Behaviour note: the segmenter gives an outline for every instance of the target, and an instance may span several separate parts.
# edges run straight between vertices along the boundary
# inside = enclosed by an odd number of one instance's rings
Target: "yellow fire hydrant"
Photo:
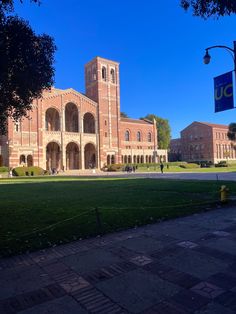
[[[221,202],[225,203],[226,202],[228,201],[229,193],[229,188],[228,188],[224,185],[222,185],[220,191],[220,198]]]

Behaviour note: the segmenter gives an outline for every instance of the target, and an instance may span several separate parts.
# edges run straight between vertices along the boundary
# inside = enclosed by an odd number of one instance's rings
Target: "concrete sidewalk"
[[[47,313],[71,313],[84,314],[88,313],[111,314],[131,313],[162,314],[183,314],[187,313],[204,314],[229,314],[236,313],[236,208],[225,208],[212,211],[113,234],[98,238],[75,242],[42,251],[7,259],[0,259],[0,313],[42,314]]]

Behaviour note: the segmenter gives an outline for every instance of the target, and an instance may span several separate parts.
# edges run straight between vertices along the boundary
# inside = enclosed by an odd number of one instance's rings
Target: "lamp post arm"
[[[234,53],[235,53],[235,50],[227,46],[219,45],[214,45],[216,46],[212,46],[205,49],[206,50],[208,50],[216,48],[223,48],[229,50]]]
[[[210,50],[216,48],[222,48],[227,50],[231,52],[233,55],[234,67],[235,75],[236,73],[236,41],[233,42],[234,47],[233,49],[227,46],[221,45],[219,45],[211,46],[205,49],[206,51],[207,53],[209,49]]]

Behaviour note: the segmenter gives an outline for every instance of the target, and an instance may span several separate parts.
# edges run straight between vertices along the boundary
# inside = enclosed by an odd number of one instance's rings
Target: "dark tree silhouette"
[[[230,141],[231,140],[232,142],[232,146],[233,144],[234,149],[236,149],[236,123],[230,123],[228,127],[228,131],[227,135]]]
[[[195,16],[199,16],[206,19],[212,16],[215,17],[219,18],[218,17],[232,14],[236,13],[236,1],[234,0],[181,0],[181,6],[186,10],[190,9],[190,7],[193,11],[193,15]]]
[[[124,112],[120,112],[120,116],[124,118],[128,118],[128,115]]]
[[[55,46],[54,41],[50,36],[44,34],[39,36],[34,33],[28,22],[16,16],[10,16],[6,10],[13,10],[14,1],[1,0],[0,3],[0,133],[5,134],[7,130],[7,126],[8,118],[12,118],[17,121],[23,116],[27,116],[27,111],[31,110],[31,106],[33,99],[40,97],[43,90],[51,87],[53,83],[54,73],[53,65],[54,61]],[[40,1],[32,0],[34,3]]]

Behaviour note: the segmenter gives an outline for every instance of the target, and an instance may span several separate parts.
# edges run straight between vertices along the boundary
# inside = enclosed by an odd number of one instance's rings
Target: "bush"
[[[188,164],[183,164],[179,165],[179,167],[187,169],[198,168],[199,168],[199,165],[195,163],[186,163]]]
[[[112,164],[110,165],[109,165],[105,168],[107,168],[107,171],[114,172],[118,171],[122,171],[122,170],[124,166],[123,164]]]
[[[226,161],[222,161],[218,162],[218,164],[215,164],[215,167],[228,167],[228,165]]]
[[[41,167],[33,166],[31,167],[17,167],[13,169],[13,175],[16,176],[35,176],[44,175],[45,171]]]
[[[8,172],[8,167],[3,166],[1,167],[0,168],[0,173],[7,172]]]

